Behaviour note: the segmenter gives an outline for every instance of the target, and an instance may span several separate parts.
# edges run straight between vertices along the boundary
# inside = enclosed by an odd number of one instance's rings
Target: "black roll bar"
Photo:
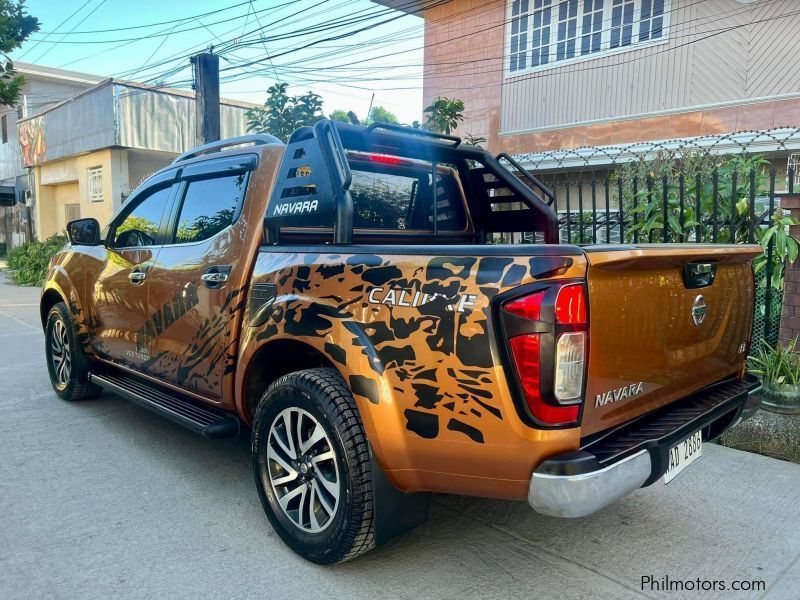
[[[352,173],[337,128],[333,121],[324,119],[315,124],[313,128],[314,136],[318,142],[322,157],[331,176],[335,178],[333,188],[335,202],[334,244],[352,244],[353,222],[353,202],[349,190],[352,180]]]
[[[408,135],[413,135],[438,139],[445,141],[452,142],[454,147],[459,146],[462,141],[460,137],[438,133],[423,129],[388,123],[378,122],[367,127],[367,132],[369,133],[377,129],[380,129]]]

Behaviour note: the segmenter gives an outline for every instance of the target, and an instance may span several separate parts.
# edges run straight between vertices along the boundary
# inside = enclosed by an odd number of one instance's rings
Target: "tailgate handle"
[[[707,287],[713,284],[717,270],[717,262],[688,262],[684,268],[684,281],[686,289],[694,289]]]

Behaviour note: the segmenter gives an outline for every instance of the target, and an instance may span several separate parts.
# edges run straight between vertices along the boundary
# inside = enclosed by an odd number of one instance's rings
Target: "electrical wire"
[[[73,27],[73,30],[88,19],[90,17],[102,6],[105,4],[106,0],[101,0],[98,4]],[[32,62],[36,63],[40,60],[55,48],[57,44],[61,43],[65,34],[56,42],[45,42],[51,44],[50,48],[47,49]]]
[[[59,29],[86,6],[92,1],[88,0],[83,4],[60,23],[56,27],[53,33]],[[25,50],[18,58],[23,58],[27,54],[34,49],[41,43],[47,39],[52,33],[48,33],[42,40],[37,41],[30,47]]]

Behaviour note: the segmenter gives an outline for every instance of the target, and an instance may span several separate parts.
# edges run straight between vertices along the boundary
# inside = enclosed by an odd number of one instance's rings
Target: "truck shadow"
[[[734,467],[746,457],[754,456],[715,446],[699,462],[673,483],[640,490],[597,513],[583,519],[565,520],[536,515],[525,503],[434,494],[428,522],[354,561],[324,570],[297,557],[275,535],[265,517],[252,480],[249,430],[234,439],[209,441],[121,399],[108,395],[100,399],[70,406],[101,422],[96,425],[108,430],[118,443],[109,449],[131,468],[159,474],[160,480],[176,486],[174,493],[189,498],[216,521],[217,535],[245,531],[231,542],[230,552],[239,552],[244,562],[288,564],[297,573],[350,585],[350,580],[362,583],[366,571],[376,594],[387,593],[383,585],[399,585],[404,578],[414,579],[417,591],[439,580],[431,565],[445,565],[456,574],[488,585],[499,575],[524,579],[524,590],[553,584],[553,572],[569,581],[600,576],[609,594],[625,589],[625,597],[636,591],[637,578],[650,571],[662,573],[665,563],[674,573],[693,573],[700,561],[710,568],[738,565],[740,575],[762,575],[757,557],[764,555],[769,539],[779,547],[772,550],[790,553],[791,540],[782,534],[790,524],[759,522],[773,531],[743,538],[739,529],[730,527],[731,522],[745,522],[759,509],[757,500],[744,502],[735,487],[747,486],[747,475]],[[709,538],[727,549],[725,556],[713,557],[704,549]],[[714,484],[725,473],[728,481],[725,488]],[[770,461],[758,456],[755,461]]]

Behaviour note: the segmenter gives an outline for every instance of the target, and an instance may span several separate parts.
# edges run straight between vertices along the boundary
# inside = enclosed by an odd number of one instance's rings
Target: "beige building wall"
[[[36,233],[39,239],[44,239],[52,235],[64,233],[67,221],[68,205],[78,205],[69,207],[69,216],[75,218],[96,218],[104,228],[122,204],[123,199],[127,197],[129,184],[128,169],[128,158],[126,150],[104,149],[73,158],[51,162],[35,167],[36,193],[36,201],[35,212],[38,229]],[[95,168],[100,168],[102,173],[102,198],[91,200],[89,192],[89,172]]]

